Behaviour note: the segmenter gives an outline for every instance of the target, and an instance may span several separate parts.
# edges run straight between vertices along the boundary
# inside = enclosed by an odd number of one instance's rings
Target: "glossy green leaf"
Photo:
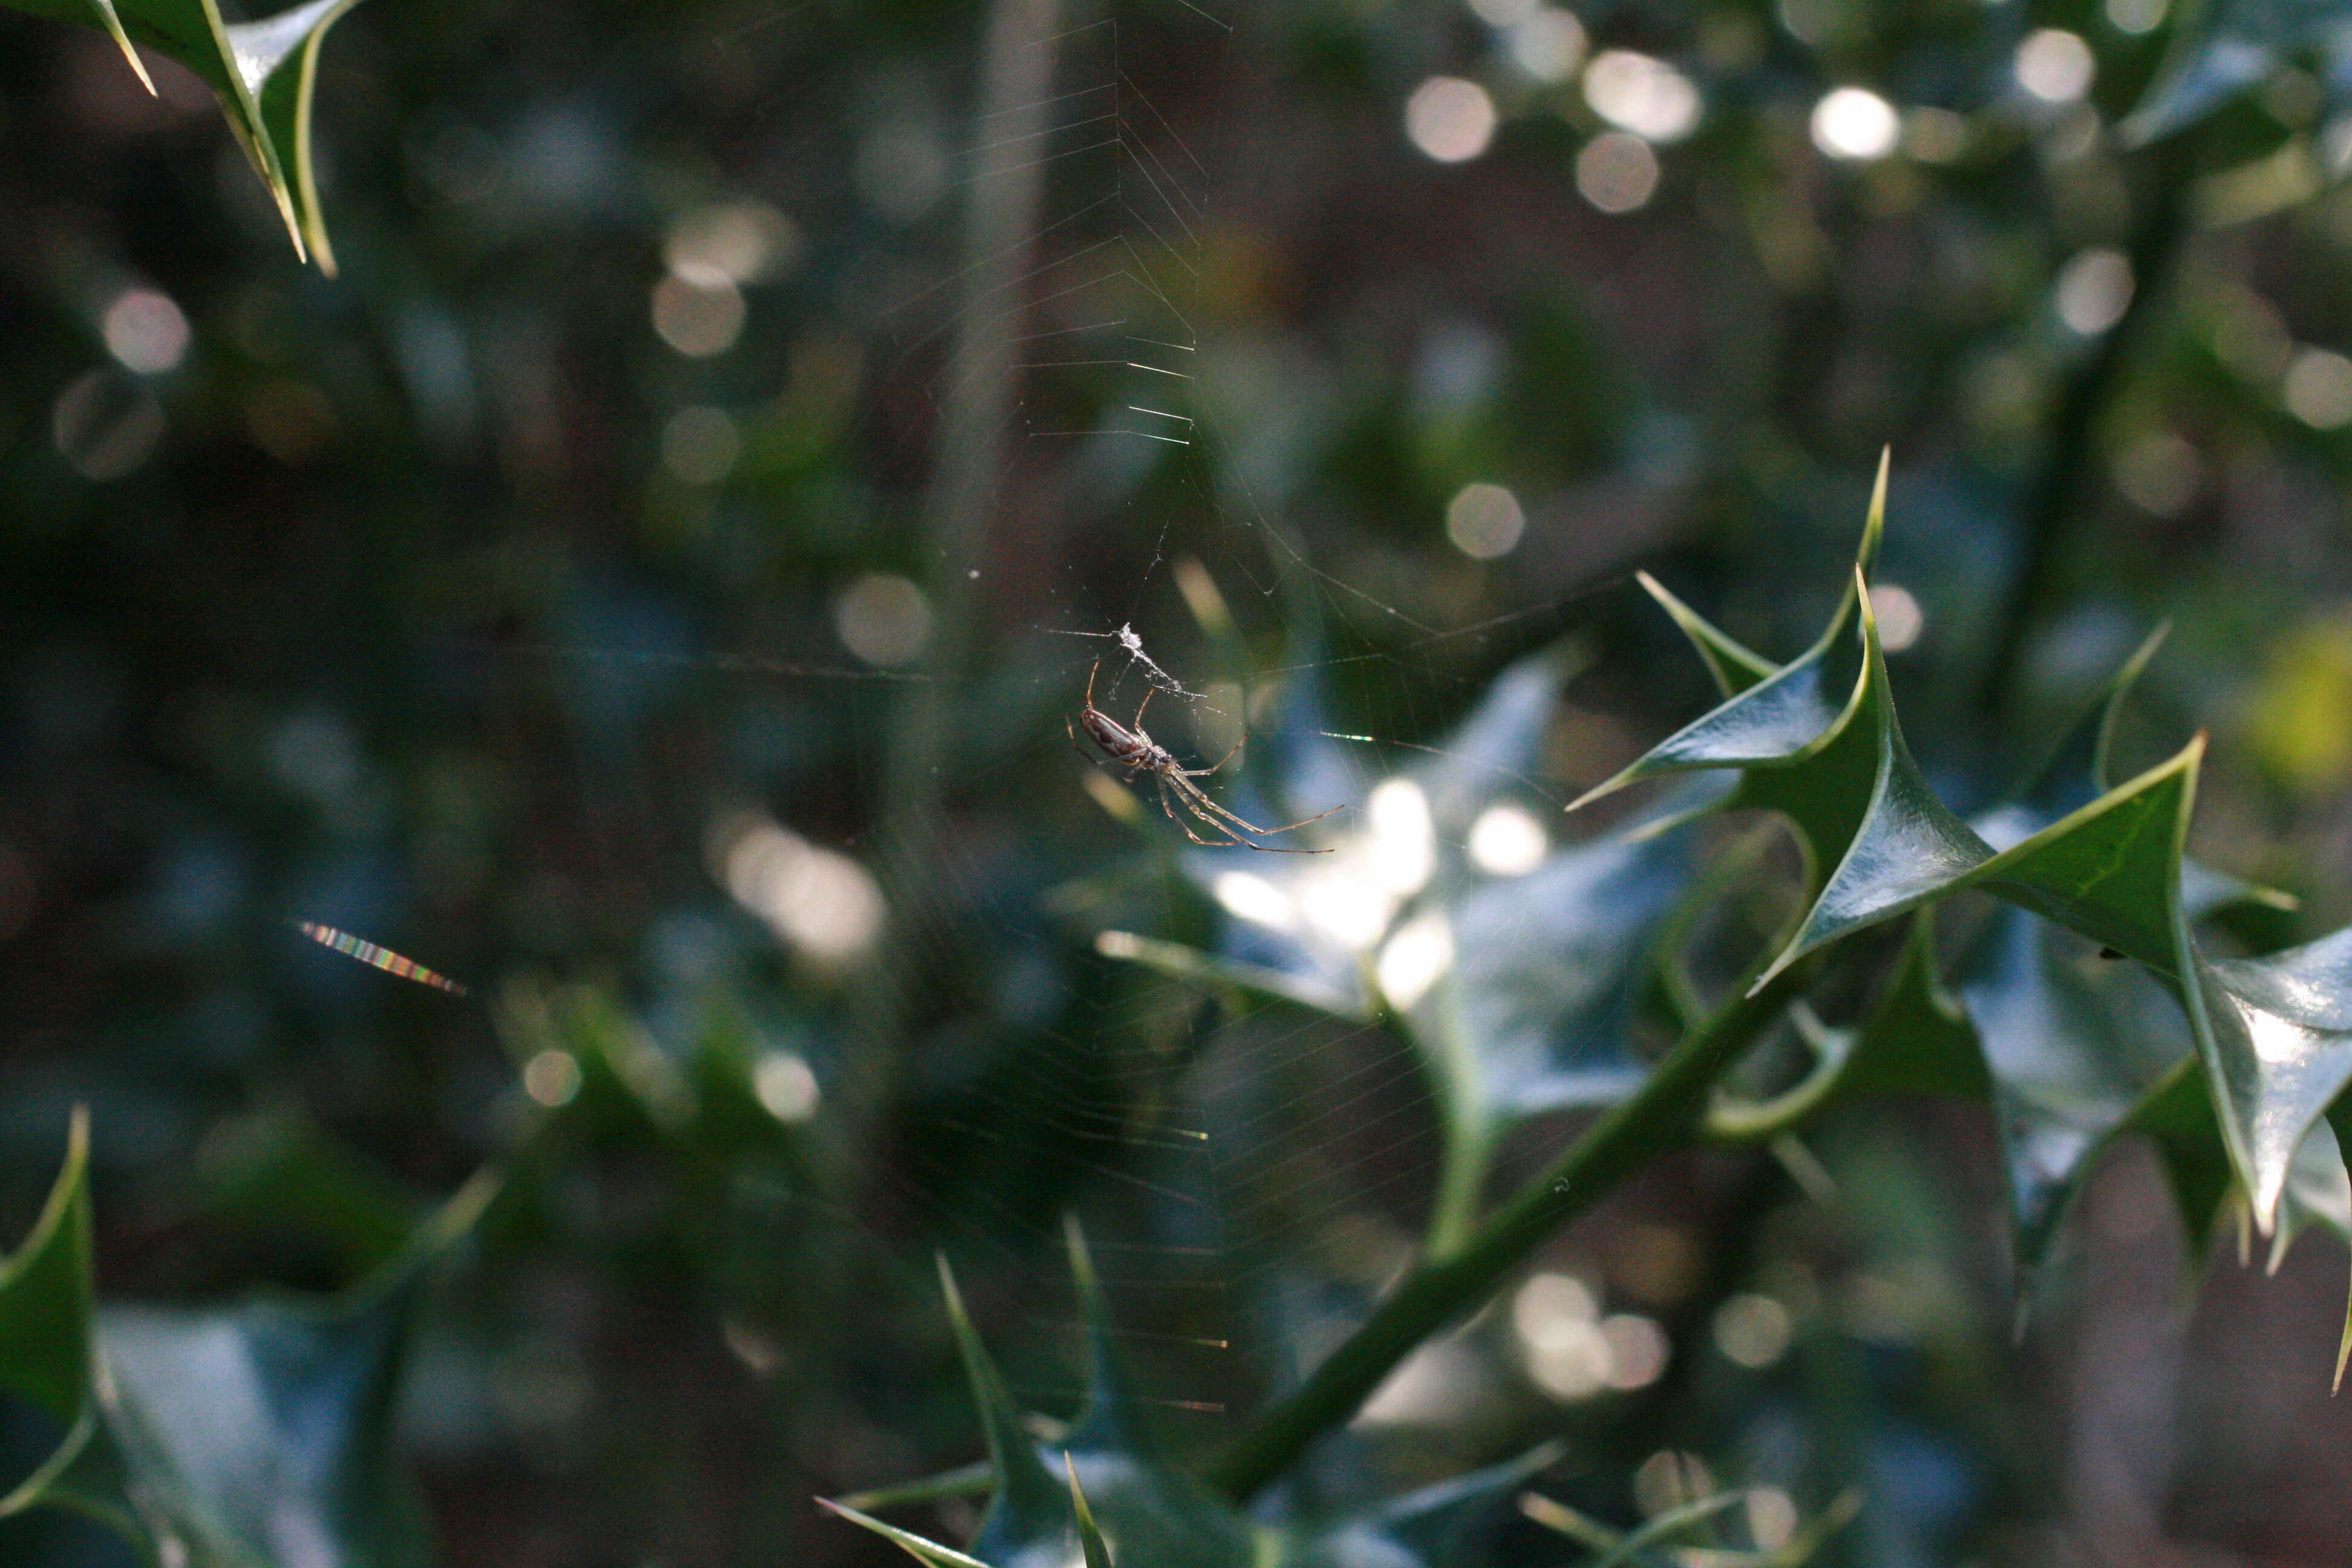
[[[1070,1489],[1071,1500],[1084,1556],[1085,1568],[1111,1568],[1112,1559],[1108,1547],[1096,1521],[1078,1479],[1074,1458],[1066,1452],[1064,1458]]]
[[[1904,743],[1861,568],[1825,637],[1800,662],[1822,663],[1851,624],[1862,655],[1853,693],[1825,731],[1743,720],[1783,680],[1770,677],[1738,693],[1620,776],[1729,765],[1741,773],[1727,805],[1776,808],[1792,820],[1814,857],[1811,906],[1768,974],[1864,929],[1968,888],[1980,888],[2105,950],[2137,960],[2178,998],[2208,1081],[2223,1142],[2264,1231],[2271,1229],[2295,1149],[2352,1075],[2352,935],[2264,959],[2208,962],[2189,928],[2192,917],[2244,889],[2193,868],[2183,857],[2203,740],[2132,780],[2103,789],[2116,708],[2152,647],[2125,668],[2089,739],[2071,745],[2084,761],[1982,826],[2006,841],[1999,847],[1940,804]],[[2164,1076],[2161,1050],[2120,1058],[2122,1041],[2156,1037],[2136,981],[2101,979],[2053,961],[2047,934],[2004,921],[1978,951],[1981,970],[1961,983],[1996,1083],[2023,1222],[2033,1231],[2064,1178]],[[1748,735],[1737,745],[1694,745],[1692,736]],[[1875,544],[1884,470],[1862,553]]]
[[[86,1406],[92,1361],[90,1324],[94,1309],[92,1220],[87,1181],[89,1131],[87,1113],[78,1109],[72,1120],[66,1159],[42,1211],[23,1244],[0,1268],[0,1385],[42,1408],[62,1424],[72,1425]]]
[[[309,0],[261,20],[228,23],[215,0],[5,0],[19,10],[100,26],[112,37],[142,82],[154,90],[132,42],[154,48],[184,65],[215,91],[234,134],[277,204],[298,254],[313,260],[331,276],[335,268],[318,194],[311,125],[320,49],[328,28],[357,0]]]
[[[54,1451],[0,1499],[0,1519],[40,1505],[69,1509],[106,1523],[134,1542],[144,1538],[123,1485],[121,1467],[108,1436],[98,1394],[91,1207],[88,1188],[88,1117],[78,1108],[70,1126],[67,1154],[44,1208],[21,1247],[0,1266],[0,1388],[37,1407],[57,1423],[61,1435]]]
[[[68,1446],[6,1499],[5,1510],[38,1505],[73,1508],[112,1522],[155,1560],[205,1568],[283,1568],[284,1563],[333,1562],[353,1568],[420,1568],[432,1558],[421,1515],[389,1451],[393,1402],[402,1359],[430,1264],[472,1226],[496,1185],[478,1177],[423,1226],[386,1266],[342,1296],[324,1300],[266,1294],[226,1309],[92,1308],[84,1131],[78,1119],[72,1148],[48,1209],[0,1281],[0,1381],[69,1425]]]
[[[1849,585],[1823,633],[1811,647],[1787,665],[1761,674],[1763,662],[1661,589],[1650,590],[1672,614],[1730,696],[1727,700],[1688,724],[1570,805],[1572,810],[1635,782],[1693,770],[1784,767],[1813,754],[1849,717],[1852,706],[1841,672],[1853,658],[1853,618],[1866,605]],[[1874,559],[1883,531],[1890,456],[1883,454],[1857,553],[1857,569],[1864,573]]]
[[[1559,1455],[1552,1447],[1334,1520],[1255,1524],[1219,1501],[1165,1460],[1116,1349],[1114,1329],[1082,1237],[1072,1225],[1068,1238],[1086,1337],[1088,1387],[1081,1414],[1060,1442],[1044,1442],[1029,1436],[941,1265],[950,1313],[989,1439],[992,1474],[1003,1477],[969,1552],[943,1545],[877,1519],[852,1501],[824,1505],[940,1568],[1063,1568],[1074,1562],[1160,1568],[1243,1568],[1254,1564],[1324,1568],[1376,1562],[1400,1568],[1439,1568],[1454,1560],[1456,1542],[1495,1516],[1498,1503]]]

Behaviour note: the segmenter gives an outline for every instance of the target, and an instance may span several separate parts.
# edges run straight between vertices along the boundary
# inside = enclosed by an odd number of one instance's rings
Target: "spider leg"
[[[1099,656],[1090,669],[1086,696],[1086,706],[1089,709],[1093,708],[1093,693],[1096,677],[1098,673],[1101,659]]]
[[[1178,825],[1191,841],[1202,847],[1255,847],[1209,818],[1200,817],[1201,821],[1213,831],[1225,834],[1226,837],[1213,840],[1202,838],[1171,806],[1170,800],[1170,788],[1165,774],[1160,776],[1160,797],[1164,813]],[[1186,809],[1192,810],[1188,801]]]
[[[1237,741],[1235,746],[1215,763],[1207,768],[1195,770],[1176,770],[1187,778],[1207,776],[1217,772],[1239,752],[1244,742]]]
[[[1192,814],[1215,830],[1225,833],[1234,842],[1246,848],[1266,852],[1296,854],[1326,854],[1334,852],[1327,848],[1294,848],[1266,846],[1245,839],[1233,830],[1235,826],[1250,834],[1265,836],[1289,829],[1261,829],[1223,807],[1180,775],[1171,782]],[[1337,808],[1291,826],[1304,826],[1340,809]]]
[[[1253,824],[1215,802],[1196,785],[1191,784],[1188,778],[1181,786],[1191,799],[1194,799],[1218,816],[1254,835],[1264,837],[1292,831],[1322,820],[1342,808],[1336,806],[1314,816],[1284,826],[1262,827]]]
[[[1082,758],[1091,764],[1098,760],[1088,753],[1075,733],[1075,727],[1066,716],[1066,731],[1068,735],[1074,748]]]

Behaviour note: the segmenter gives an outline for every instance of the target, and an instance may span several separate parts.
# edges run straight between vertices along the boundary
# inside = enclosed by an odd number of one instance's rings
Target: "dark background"
[[[1091,957],[1100,910],[1195,920],[1157,882],[1119,882],[1144,842],[1090,801],[1060,725],[1118,626],[1188,687],[1219,678],[1179,563],[1197,562],[1231,607],[1259,683],[1315,674],[1367,760],[1433,739],[1509,658],[1574,633],[1584,650],[1542,784],[1565,799],[1699,708],[1704,676],[1628,575],[1645,565],[1764,652],[1793,654],[1835,595],[1880,446],[1895,453],[1885,580],[1925,613],[1895,674],[1914,745],[1956,798],[1984,798],[2150,625],[2174,623],[2126,745],[2147,759],[2210,728],[2197,852],[2303,894],[2306,934],[2352,918],[2352,223],[2316,79],[2290,68],[2174,144],[2127,153],[2111,134],[2168,45],[2084,5],[1582,5],[1591,42],[1675,61],[1705,105],[1639,210],[1609,215],[1579,193],[1577,160],[1609,128],[1580,88],[1515,66],[1507,35],[1451,0],[1231,0],[1213,22],[1178,4],[1076,0],[1053,51],[1035,237],[1003,294],[971,299],[971,236],[1004,200],[981,98],[986,7],[904,3],[518,5],[375,0],[326,45],[318,130],[341,277],[302,268],[203,89],[160,60],[151,100],[99,32],[0,15],[0,1236],[37,1212],[72,1103],[94,1110],[103,1289],[131,1299],[342,1284],[512,1134],[533,986],[591,986],[672,1057],[712,1029],[807,1065],[840,1115],[678,1153],[625,1127],[584,1133],[450,1286],[412,1382],[411,1435],[452,1563],[883,1563],[889,1553],[805,1500],[961,1463],[977,1450],[927,1262],[949,1248],[1031,1404],[1067,1413],[1066,1304],[1054,1219],[1076,1204],[1114,1247],[1130,1195],[1094,1134],[1200,1026],[1180,996]],[[1823,1219],[1773,1169],[1727,1157],[1670,1164],[1555,1251],[1675,1334],[1676,1372],[1603,1420],[1519,1384],[1390,1457],[1398,1476],[1438,1475],[1561,1428],[1601,1465],[1691,1447],[1726,1474],[1769,1471],[1771,1443],[1846,1421],[1874,1480],[1874,1562],[2333,1562],[2346,1555],[2345,1416],[2324,1392],[2344,1256],[2313,1237],[2267,1282],[2223,1256],[2190,1285],[2152,1166],[2127,1153],[2095,1182],[2031,1334],[2014,1346],[1990,1136],[1979,1112],[1911,1107],[1823,1132],[1850,1203]],[[1263,1301],[1279,1265],[1375,1279],[1423,1201],[1427,1105],[1380,1040],[1277,1039],[1279,1059],[1386,1089],[1333,1114],[1310,1072],[1216,1157],[1285,1193],[1280,1226],[1205,1220],[1200,1256],[1107,1268],[1141,1319],[1233,1345],[1149,1352],[1171,1406],[1242,1405],[1312,1334]],[[748,811],[859,862],[893,891],[894,965],[846,971],[780,939],[728,896],[725,848]],[[1749,1385],[1706,1358],[1708,1292],[1793,1268],[1819,1275],[1814,1325],[1868,1399],[1823,1376]],[[2169,200],[2178,243],[2110,333],[2066,324],[2063,269],[2087,250],[2140,247]],[[1836,161],[1808,138],[1813,104],[1843,83],[1948,113],[1881,160]],[[928,595],[931,661],[875,663],[843,640],[844,595],[874,573]],[[1483,156],[1441,164],[1406,135],[1406,100],[1441,73],[1485,83],[1502,120]],[[976,485],[954,483],[959,343],[1018,325]],[[1475,481],[1508,486],[1527,516],[1517,551],[1479,563],[1448,542],[1447,503]],[[347,928],[471,984],[467,999],[399,983],[304,942],[298,920]],[[2044,102],[2015,79],[2018,43],[2042,26],[2089,41],[2088,100]],[[1105,348],[1112,320],[1194,366],[1179,396]],[[1164,391],[1195,441],[1163,452],[1104,432]],[[1160,697],[1162,738],[1212,761],[1232,716]],[[172,300],[190,334],[168,363],[140,361],[172,331],[109,316],[141,289]],[[771,262],[732,282],[701,270],[725,222],[765,237]],[[871,1172],[846,1210],[808,1199],[838,1160]],[[908,1043],[895,1077],[866,1070],[876,1012]],[[1171,1408],[1181,1440],[1213,1443],[1234,1417]],[[1211,1047],[1229,1088],[1265,1040]],[[942,770],[908,782],[906,725]]]

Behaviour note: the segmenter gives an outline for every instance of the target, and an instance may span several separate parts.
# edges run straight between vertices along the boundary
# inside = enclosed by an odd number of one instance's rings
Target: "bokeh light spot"
[[[1479,84],[1458,77],[1438,76],[1424,80],[1409,98],[1406,107],[1406,130],[1414,145],[1433,160],[1450,164],[1476,158],[1487,149],[1496,127],[1497,114],[1492,99]]]
[[[577,1060],[569,1051],[551,1047],[535,1053],[525,1064],[521,1079],[526,1094],[538,1104],[551,1109],[569,1103],[578,1093],[583,1079]]]
[[[723,819],[712,831],[713,859],[722,883],[740,904],[767,923],[779,938],[808,958],[824,964],[843,964],[866,952],[879,933],[886,911],[881,892],[872,875],[850,857],[814,845],[774,822],[748,813]]]
[[[179,365],[192,341],[190,324],[180,308],[167,296],[150,289],[130,289],[116,298],[103,314],[101,334],[110,354],[128,370],[143,374],[163,374]]]
[[[1524,876],[1538,868],[1549,849],[1548,835],[1539,820],[1525,807],[1509,802],[1490,806],[1474,823],[1467,845],[1469,858],[1477,868],[1490,875],[1504,877]]]
[[[803,242],[798,228],[780,210],[761,202],[740,202],[708,205],[687,213],[671,225],[664,243],[664,258],[673,273],[699,269],[719,273],[740,286],[772,281],[786,273],[799,258]]]
[[[732,278],[712,267],[695,263],[668,273],[654,287],[650,313],[655,332],[674,350],[687,357],[704,358],[723,353],[734,344],[745,321],[745,306],[740,290]]]
[[[1427,798],[1420,785],[1410,779],[1391,778],[1374,788],[1366,801],[1366,816],[1369,827],[1369,870],[1374,881],[1385,891],[1399,898],[1409,898],[1425,886],[1436,865],[1434,827]]]
[[[2161,25],[2168,10],[2168,0],[2105,0],[2104,14],[2110,24],[2124,33],[2136,36],[2147,34]]]
[[[2012,68],[2019,85],[2032,97],[2052,104],[2072,103],[2084,97],[2092,85],[2096,65],[2088,45],[2079,35],[2059,28],[2042,28],[2028,35],[2017,47]]]
[[[1523,19],[1511,26],[1505,36],[1513,63],[1533,79],[1548,83],[1562,82],[1574,75],[1585,60],[1588,47],[1587,33],[1574,13],[1545,5],[1535,8]]]
[[[1899,653],[1916,645],[1924,630],[1925,615],[1915,595],[1901,584],[1884,583],[1873,585],[1868,595],[1883,648],[1888,653]]]
[[[1810,120],[1811,139],[1824,154],[1843,160],[1875,160],[1895,151],[1902,127],[1893,105],[1876,93],[1859,87],[1842,87],[1826,94],[1817,102]]]
[[[1519,502],[1510,490],[1499,485],[1481,482],[1466,486],[1449,502],[1446,512],[1447,534],[1456,547],[1474,559],[1489,560],[1507,554],[1517,545],[1524,532],[1526,516]]]
[[[1590,1287],[1571,1275],[1549,1271],[1531,1276],[1512,1296],[1511,1322],[1528,1376],[1548,1394],[1565,1403],[1587,1398],[1607,1387],[1614,1369],[1611,1344],[1601,1330],[1598,1300]]]
[[[912,662],[928,645],[932,626],[929,606],[919,588],[908,579],[890,574],[870,574],[851,584],[835,602],[835,628],[845,646],[864,662],[882,668],[897,668]]]
[[[1580,150],[1574,167],[1578,192],[1598,210],[1616,216],[1643,208],[1653,197],[1661,177],[1657,156],[1644,139],[1623,132],[1609,132],[1594,138]]]
[[[1690,135],[1699,122],[1702,103],[1698,90],[1689,79],[1667,62],[1632,50],[1607,50],[1593,58],[1583,75],[1583,93],[1593,111],[1621,129],[1654,142],[1675,142]]]
[[[812,1118],[821,1102],[821,1089],[814,1073],[804,1058],[790,1051],[772,1051],[761,1057],[752,1071],[752,1091],[763,1109],[780,1121],[793,1124]]]
[[[1377,964],[1377,977],[1382,993],[1391,1005],[1402,1010],[1413,1006],[1454,963],[1455,950],[1451,929],[1442,914],[1433,913],[1407,921],[1384,945]]]
[[[1279,931],[1296,930],[1299,913],[1289,896],[1264,877],[1243,871],[1219,872],[1211,887],[1219,904],[1234,916]]]
[[[2352,359],[2326,348],[2305,347],[2296,352],[2289,363],[2282,393],[2286,408],[2297,418],[2316,429],[2336,430],[2352,424]]]
[[[1605,1318],[1599,1326],[1600,1334],[1609,1352],[1608,1386],[1622,1391],[1637,1390],[1655,1382],[1665,1371],[1672,1352],[1668,1337],[1657,1321],[1638,1314],[1620,1313]]]
[[[1637,1507],[1645,1517],[1654,1518],[1715,1494],[1717,1489],[1712,1473],[1699,1455],[1662,1449],[1646,1458],[1635,1470],[1633,1488]]]
[[[2061,268],[2057,280],[2055,303],[2060,319],[2068,328],[2084,336],[2096,336],[2118,324],[2130,304],[2136,285],[2130,259],[2119,249],[2103,247],[2085,249],[2074,257]]]

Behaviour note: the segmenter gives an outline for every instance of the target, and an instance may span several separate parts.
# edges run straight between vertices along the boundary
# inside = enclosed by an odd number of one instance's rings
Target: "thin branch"
[[[1318,1436],[1350,1417],[1392,1369],[1429,1337],[1479,1306],[1548,1237],[1585,1212],[1657,1154],[1690,1141],[1714,1083],[1801,989],[1801,967],[1785,970],[1751,997],[1743,978],[1725,1005],[1663,1057],[1640,1091],[1604,1113],[1560,1156],[1456,1249],[1424,1262],[1399,1284],[1364,1324],[1319,1365],[1304,1384],[1267,1411],[1209,1468],[1208,1484],[1230,1499],[1244,1500],[1290,1466]]]

